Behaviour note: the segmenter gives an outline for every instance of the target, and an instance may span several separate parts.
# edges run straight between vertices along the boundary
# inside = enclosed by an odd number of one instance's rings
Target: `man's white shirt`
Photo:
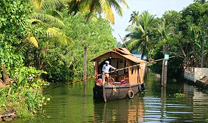
[[[102,70],[104,73],[108,73],[110,68],[114,70],[116,69],[116,68],[110,65],[107,66],[105,63],[102,68]]]

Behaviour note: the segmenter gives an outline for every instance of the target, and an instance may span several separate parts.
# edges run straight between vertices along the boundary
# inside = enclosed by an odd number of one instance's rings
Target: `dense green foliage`
[[[85,25],[83,20],[85,16],[84,14],[78,13],[78,14],[72,17],[70,17],[66,18],[66,26],[67,24],[65,31],[69,33],[66,34],[74,41],[74,44],[69,46],[69,49],[72,49],[73,53],[70,53],[71,58],[68,58],[71,63],[68,65],[73,65],[74,73],[77,77],[77,75],[82,75],[83,61],[83,46],[87,46],[88,50],[87,55],[88,61],[94,57],[98,55],[115,47],[116,43],[115,40],[112,35],[112,29],[110,26],[110,24],[103,19],[101,18],[93,19],[86,25]],[[92,63],[88,63],[88,73],[90,74],[94,73],[92,71],[93,65]],[[76,31],[72,31],[75,30],[76,28]],[[79,59],[79,61],[76,60]]]
[[[37,3],[42,1],[28,0],[16,1],[10,0],[6,1],[0,1],[0,70],[1,71],[0,78],[0,113],[2,114],[4,111],[12,109],[16,110],[19,116],[27,116],[28,113],[31,114],[36,112],[46,101],[46,97],[42,96],[42,87],[49,84],[42,79],[46,79],[50,81],[67,81],[72,80],[74,76],[82,77],[83,73],[83,64],[84,60],[83,55],[83,47],[87,45],[87,55],[88,61],[94,57],[102,53],[115,47],[116,43],[115,39],[112,35],[112,29],[109,22],[102,18],[97,16],[93,13],[91,13],[91,19],[86,26],[86,17],[89,13],[89,11],[82,13],[78,12],[69,14],[71,11],[68,6],[70,3],[59,1],[45,1],[39,9],[33,10],[31,3]],[[89,75],[93,74],[93,63],[87,61],[88,71]],[[59,3],[54,6],[53,4],[57,2]]]
[[[87,57],[88,61],[94,57],[97,55],[115,47],[116,42],[111,33],[112,29],[107,21],[101,18],[95,18],[90,21],[89,24],[85,25],[85,18],[86,14],[77,13],[76,15],[68,15],[67,9],[64,9],[62,21],[65,26],[59,29],[62,33],[63,31],[69,40],[70,39],[72,43],[59,42],[57,38],[48,37],[45,31],[48,27],[43,28],[44,26],[39,27],[39,24],[42,25],[42,23],[36,24],[32,26],[36,29],[34,33],[40,37],[38,41],[39,47],[35,48],[28,47],[26,54],[28,56],[25,62],[28,65],[34,64],[38,69],[45,70],[48,74],[44,76],[49,80],[62,81],[68,81],[74,77],[72,76],[82,76],[83,72],[83,48],[85,44],[88,48]],[[93,63],[88,62],[88,74],[92,76]]]
[[[4,39],[5,41],[11,45],[20,46],[19,44],[23,42],[22,41],[17,39],[24,39],[26,36],[28,24],[26,20],[28,19],[28,17],[32,12],[32,8],[30,7],[29,0],[25,0],[19,1],[10,0],[6,1],[4,0],[0,2],[0,29],[1,27],[0,34],[2,38],[3,36],[2,43]]]
[[[0,79],[1,84],[8,84],[8,86],[1,88],[0,93],[0,101],[1,113],[6,110],[12,110],[10,109],[17,110],[18,116],[25,116],[28,112],[33,112],[39,108],[42,103],[44,103],[43,97],[41,93],[41,90],[44,84],[48,84],[39,78],[41,74],[46,72],[40,70],[36,70],[36,68],[32,67],[24,67],[24,60],[25,59],[24,52],[24,45],[28,43],[27,37],[30,30],[30,23],[28,23],[29,16],[33,11],[30,4],[29,0],[16,1],[12,0],[6,0],[8,1],[2,0],[4,1],[0,1],[0,32],[0,67],[1,73]]]
[[[169,60],[168,75],[172,77],[177,77],[181,75],[184,67],[208,67],[207,51],[208,43],[206,42],[207,38],[207,34],[208,30],[207,31],[208,13],[207,9],[208,3],[204,0],[199,0],[194,3],[189,5],[180,12],[172,11],[166,11],[161,18],[154,18],[154,16],[147,12],[140,13],[135,11],[131,15],[130,21],[133,23],[126,30],[130,32],[126,36],[126,43],[129,49],[133,51],[136,49],[138,53],[143,53],[141,54],[146,55],[148,60],[159,59],[163,58],[163,46],[168,44],[169,50],[169,56],[177,56],[173,59]],[[160,62],[151,65],[152,70],[157,73],[161,73],[162,63]],[[147,26],[145,28],[145,22]],[[146,15],[146,17],[143,16]]]

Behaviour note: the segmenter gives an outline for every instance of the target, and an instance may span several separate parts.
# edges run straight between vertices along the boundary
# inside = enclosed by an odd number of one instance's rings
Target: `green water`
[[[46,96],[50,96],[51,100],[43,107],[43,111],[33,118],[29,119],[22,118],[18,118],[11,122],[18,123],[26,122],[33,123],[83,123],[87,122],[100,123],[109,123],[113,122],[124,123],[140,123],[144,122],[151,123],[188,122],[208,122],[208,95],[203,93],[199,91],[194,87],[180,82],[178,82],[182,84],[167,84],[167,89],[161,89],[159,81],[151,74],[146,81],[146,91],[136,95],[133,99],[126,99],[108,102],[107,103],[101,102],[97,102],[93,100],[93,91],[94,81],[92,80],[87,81],[85,89],[83,84],[79,83],[58,88],[51,91],[47,92]]]

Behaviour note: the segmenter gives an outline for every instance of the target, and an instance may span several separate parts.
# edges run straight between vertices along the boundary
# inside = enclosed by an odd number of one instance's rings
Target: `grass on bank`
[[[25,87],[27,88],[19,87],[18,89],[13,86],[10,88],[16,88],[11,90],[10,94],[9,91],[10,87],[0,88],[0,113],[1,115],[8,111],[14,111],[16,112],[18,117],[29,117],[33,116],[36,112],[42,108],[43,104],[46,104],[46,101],[51,99],[49,99],[42,95],[42,88],[40,87],[35,87],[37,88],[31,87]],[[47,83],[46,81],[45,83]]]

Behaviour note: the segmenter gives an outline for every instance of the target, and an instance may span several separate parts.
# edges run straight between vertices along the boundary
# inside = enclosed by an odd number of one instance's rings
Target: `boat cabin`
[[[94,63],[94,72],[96,77],[95,81],[98,83],[101,82],[102,78],[102,68],[105,63],[105,61],[109,61],[112,66],[116,68],[116,72],[110,72],[109,78],[109,82],[113,83],[114,85],[119,84],[119,85],[124,84],[132,85],[139,84],[143,84],[144,82],[144,78],[146,66],[147,62],[138,58],[137,58],[133,55],[125,48],[124,48],[118,47],[120,48],[115,48],[112,50],[102,54],[96,57],[89,61],[93,61]],[[133,66],[135,67],[130,67]]]

